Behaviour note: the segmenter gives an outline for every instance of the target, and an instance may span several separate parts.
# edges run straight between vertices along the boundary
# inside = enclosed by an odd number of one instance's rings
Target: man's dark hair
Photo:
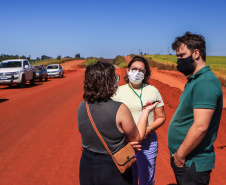
[[[149,65],[149,64],[145,58],[138,56],[134,56],[136,57],[132,57],[134,58],[129,62],[128,67],[129,69],[133,63],[137,61],[142,62],[145,66],[145,71],[144,78],[142,82],[144,84],[149,84],[149,80],[151,75],[151,71]],[[124,80],[128,83],[129,83],[129,79],[127,73],[124,78]]]
[[[176,38],[173,44],[172,45],[172,49],[174,50],[178,49],[181,45],[181,44],[185,44],[189,50],[193,53],[195,49],[198,49],[203,60],[206,61],[206,47],[205,40],[204,36],[196,34],[191,34],[189,31],[184,34],[184,35],[180,37],[176,37]]]
[[[115,84],[116,77],[115,76],[115,68],[112,64],[105,62],[98,61],[96,64],[90,65],[86,68],[85,74],[84,87],[84,93],[83,97],[85,101],[89,101],[90,102],[106,100],[110,98],[115,92],[117,88]]]

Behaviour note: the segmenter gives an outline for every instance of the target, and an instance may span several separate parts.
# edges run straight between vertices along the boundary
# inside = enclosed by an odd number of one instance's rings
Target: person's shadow
[[[0,103],[10,100],[8,99],[0,99]]]
[[[174,183],[169,183],[171,184],[166,184],[169,185],[178,185]]]

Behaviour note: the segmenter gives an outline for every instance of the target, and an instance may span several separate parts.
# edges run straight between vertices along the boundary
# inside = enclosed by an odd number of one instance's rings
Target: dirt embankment
[[[124,58],[128,64],[130,62],[131,58],[130,56],[124,56]]]

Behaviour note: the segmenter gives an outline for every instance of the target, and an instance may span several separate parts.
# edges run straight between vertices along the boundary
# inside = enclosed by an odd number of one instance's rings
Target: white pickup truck
[[[26,59],[14,59],[12,60],[5,60],[0,63],[0,85],[6,85],[10,86],[14,84],[19,84],[20,87],[24,87],[27,81],[30,81],[31,86],[35,85],[36,77],[35,68],[31,66],[28,60]]]

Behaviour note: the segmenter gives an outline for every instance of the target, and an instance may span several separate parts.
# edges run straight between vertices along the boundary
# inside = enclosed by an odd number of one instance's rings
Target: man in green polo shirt
[[[177,63],[177,69],[185,75],[188,76],[185,88],[180,98],[178,107],[169,125],[168,134],[168,145],[171,156],[171,165],[174,171],[178,185],[209,184],[211,171],[214,167],[215,160],[215,156],[213,144],[216,139],[221,116],[223,104],[223,98],[221,84],[208,65],[206,65],[206,49],[205,40],[203,36],[186,32],[185,35],[176,38],[171,47],[175,50],[178,58]]]

